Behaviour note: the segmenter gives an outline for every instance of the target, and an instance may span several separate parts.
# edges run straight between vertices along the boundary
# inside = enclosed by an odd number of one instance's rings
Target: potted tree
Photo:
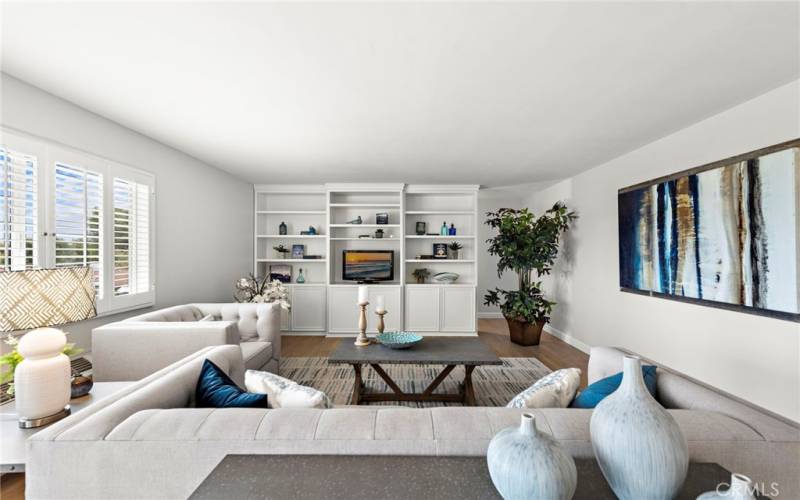
[[[488,212],[485,223],[499,232],[496,236],[487,240],[490,254],[498,256],[498,278],[506,271],[516,272],[518,279],[518,290],[504,290],[497,288],[487,291],[483,304],[499,306],[508,323],[511,340],[519,345],[538,345],[543,327],[550,320],[550,314],[555,303],[547,300],[541,291],[541,281],[534,281],[532,274],[536,272],[536,278],[550,274],[558,253],[560,238],[577,216],[561,202],[557,203],[538,218],[526,208],[520,210],[503,208],[495,212]]]

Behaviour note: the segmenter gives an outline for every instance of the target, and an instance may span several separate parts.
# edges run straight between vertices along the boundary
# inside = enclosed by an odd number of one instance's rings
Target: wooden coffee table
[[[476,366],[503,364],[498,356],[477,338],[467,338],[457,337],[443,338],[429,337],[407,349],[391,349],[376,343],[363,347],[356,346],[350,341],[346,339],[340,342],[338,347],[329,359],[330,363],[349,364],[354,368],[355,380],[351,404],[392,401],[435,402],[446,402],[461,403],[468,406],[475,406],[475,401],[472,374]],[[407,393],[402,391],[381,366],[387,364],[411,364],[444,365],[443,369],[422,393]],[[370,365],[394,392],[388,393],[366,392],[362,375],[362,365]],[[458,364],[465,366],[465,377],[457,394],[449,394],[433,393]]]

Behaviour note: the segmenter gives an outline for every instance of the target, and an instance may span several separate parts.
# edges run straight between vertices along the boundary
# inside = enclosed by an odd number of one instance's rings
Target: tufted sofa
[[[478,407],[396,408],[381,406],[344,407],[325,410],[286,408],[272,410],[252,408],[215,409],[194,407],[194,390],[204,358],[211,359],[241,385],[245,369],[238,349],[233,346],[208,347],[33,435],[28,442],[26,497],[31,498],[186,498],[227,454],[295,454],[484,456],[492,436],[505,427],[518,425],[522,409]],[[800,499],[800,431],[795,423],[785,422],[659,366],[658,396],[679,424],[688,441],[691,461],[719,463],[727,469],[747,474],[771,492],[771,482],[777,483],[778,499]],[[559,440],[574,457],[593,457],[589,428],[592,409],[535,409],[537,427]],[[589,363],[590,380],[620,371],[622,352],[609,348],[593,348]]]
[[[199,303],[176,306],[150,312],[96,328],[92,332],[92,357],[94,380],[99,381],[122,381],[139,380],[205,347],[227,344],[239,345],[246,368],[277,373],[281,353],[280,330],[280,306],[275,303],[264,304],[244,303]]]

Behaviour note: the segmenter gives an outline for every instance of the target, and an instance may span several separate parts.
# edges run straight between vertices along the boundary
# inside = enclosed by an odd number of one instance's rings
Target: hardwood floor
[[[553,336],[543,332],[540,345],[527,347],[514,344],[510,341],[505,319],[480,319],[478,322],[479,338],[487,344],[499,357],[535,357],[552,370],[571,367],[576,367],[582,370],[582,387],[586,387],[588,360],[588,355]],[[346,338],[328,338],[321,336],[287,336],[282,338],[282,357],[327,357],[332,353],[340,341],[352,341]],[[0,477],[0,500],[24,500],[24,474],[7,474]]]
[[[582,370],[582,387],[586,387],[588,360],[588,355],[557,338],[546,333],[542,334],[540,345],[536,346],[521,346],[514,344],[510,341],[506,322],[502,319],[478,319],[478,336],[484,342],[500,357],[535,357],[552,370],[571,367],[576,367]],[[327,357],[332,353],[340,341],[351,341],[346,338],[328,338],[321,336],[287,336],[282,338],[282,357]]]
[[[0,499],[5,500],[24,500],[25,476],[23,473],[10,473],[0,476]]]

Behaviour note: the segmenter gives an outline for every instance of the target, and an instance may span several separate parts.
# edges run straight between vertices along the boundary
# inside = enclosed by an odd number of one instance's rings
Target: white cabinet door
[[[353,286],[339,287],[333,286],[328,289],[328,331],[331,333],[358,333],[359,308],[357,304],[358,294],[357,287]]]
[[[291,331],[291,312],[281,308],[280,315],[281,322],[280,323],[280,327],[281,331]],[[288,295],[289,304],[293,303],[292,298],[292,287],[287,287]]]
[[[377,297],[381,294],[384,298],[385,308],[387,313],[384,317],[385,331],[391,331],[402,330],[402,320],[403,316],[401,287],[397,286],[379,285],[374,286],[369,286],[369,301],[367,321],[367,331],[371,333],[377,333],[377,327],[378,317],[375,313],[375,308],[377,304]]]
[[[306,285],[294,285],[292,293],[291,327],[293,331],[324,331],[326,323],[326,286]]]
[[[441,289],[441,331],[446,332],[471,332],[475,331],[475,323],[476,319],[475,308],[475,287],[449,287],[445,284]]]
[[[439,287],[406,287],[405,316],[405,329],[409,331],[439,331]]]

